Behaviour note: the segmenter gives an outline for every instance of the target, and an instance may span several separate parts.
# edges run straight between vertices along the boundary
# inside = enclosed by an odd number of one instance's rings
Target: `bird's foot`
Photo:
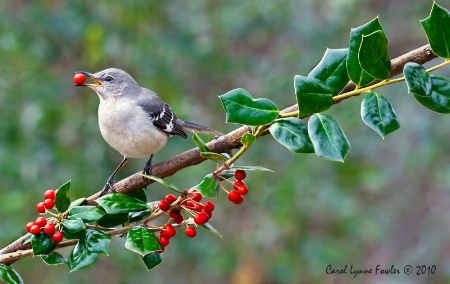
[[[106,192],[108,192],[109,188],[112,192],[116,193],[117,192],[114,185],[115,183],[112,178],[109,178],[106,183],[102,190],[101,191],[99,197],[103,196]]]
[[[143,170],[143,174],[146,175],[151,175],[152,173],[152,166],[150,164],[146,164],[146,165]],[[144,188],[146,188],[148,184],[147,183],[147,178],[143,176],[144,182]]]

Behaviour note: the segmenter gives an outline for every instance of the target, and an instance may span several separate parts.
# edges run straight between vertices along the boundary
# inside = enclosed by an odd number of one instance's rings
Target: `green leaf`
[[[326,110],[333,105],[333,101],[331,89],[321,81],[315,78],[296,75],[294,78],[294,83],[296,96],[299,109],[299,116],[302,116],[315,113],[321,112]]]
[[[146,190],[144,189],[140,189],[133,191],[127,195],[129,196],[136,199],[141,201],[143,202],[147,202],[147,197]]]
[[[436,112],[445,114],[450,113],[450,79],[441,76],[430,74],[430,77],[432,81],[432,92],[429,96],[425,97],[414,94],[415,99],[421,104],[427,108],[431,110]]]
[[[138,212],[135,212],[129,213],[129,222],[131,223],[142,220],[146,218],[151,215],[151,210],[149,209],[147,210],[142,211]]]
[[[308,134],[308,127],[307,123],[303,120],[298,118],[291,117],[289,118],[278,119],[270,126],[269,130],[273,137],[281,144],[287,148],[291,151],[295,153],[314,153],[314,148]]]
[[[69,193],[70,185],[71,181],[69,179],[69,181],[62,185],[60,187],[56,192],[55,203],[56,208],[59,212],[63,212],[67,211],[70,205],[70,200]]]
[[[85,232],[85,241],[86,247],[90,252],[97,253],[103,253],[108,255],[110,242],[111,242],[111,237],[107,235],[101,231],[93,229],[87,229]]]
[[[146,203],[131,197],[127,195],[118,193],[113,193],[115,194],[110,194],[103,196],[96,200],[99,205],[103,207],[108,214],[112,214],[125,213],[141,211],[147,209],[148,207]]]
[[[426,97],[431,95],[432,91],[432,81],[430,75],[423,66],[413,62],[409,62],[404,66],[404,70],[403,70],[408,89],[410,93],[414,93],[416,95]]]
[[[226,113],[226,123],[235,123],[253,126],[258,126],[270,123],[278,117],[279,111],[276,105],[270,100],[265,98],[257,99],[253,99],[249,93],[244,89],[239,88],[228,92],[225,94],[219,97]]]
[[[162,262],[162,254],[154,252],[152,252],[148,254],[142,257],[142,258],[147,269],[148,270],[150,270],[158,265]]]
[[[129,230],[126,241],[125,246],[126,248],[143,256],[155,251],[161,250],[161,246],[158,239],[153,232],[146,228],[141,226],[135,226]]]
[[[76,271],[92,266],[97,261],[98,257],[98,253],[91,252],[87,247],[84,239],[80,239],[73,249],[69,257],[68,264],[70,271],[71,272]]]
[[[57,244],[53,242],[50,236],[42,232],[41,233],[32,237],[31,242],[32,247],[34,256],[35,255],[46,254],[48,254],[53,251]]]
[[[70,219],[74,219],[78,218],[86,222],[93,222],[98,220],[107,213],[99,207],[95,206],[73,206],[69,211],[69,217]]]
[[[241,138],[241,143],[245,146],[243,147],[248,147],[252,145],[256,140],[256,137],[253,135],[249,133],[245,133]]]
[[[200,183],[195,186],[192,187],[189,191],[196,189],[201,192],[203,196],[217,198],[218,196],[219,188],[219,184],[217,180],[212,174],[209,174],[204,177]]]
[[[317,156],[334,161],[339,161],[343,162],[345,157],[350,149],[350,145],[344,133],[337,122],[330,116],[325,114],[314,114],[310,119],[308,123],[308,130],[310,138],[314,146],[315,152]]]
[[[6,283],[11,284],[22,284],[24,283],[22,279],[18,273],[13,269],[9,266],[2,264],[0,264],[0,280]]]
[[[368,73],[369,75],[378,79],[383,80],[389,78],[392,70],[391,65],[390,56],[388,50],[388,40],[385,34],[382,30],[378,30],[368,35],[363,35],[358,57],[360,64],[364,71]]]
[[[308,75],[308,77],[312,77],[318,79],[327,85],[330,89],[333,96],[335,96],[339,94],[350,80],[348,76],[346,63],[347,61],[348,49],[327,49],[322,59],[319,63]]]
[[[350,35],[349,47],[349,51],[347,59],[347,69],[348,75],[354,84],[358,87],[371,83],[375,78],[370,75],[365,71],[363,69],[359,61],[359,52],[362,41],[363,35],[368,35],[379,30],[383,30],[378,18],[378,17],[371,21],[357,28],[352,28]]]
[[[77,206],[81,206],[86,199],[87,198],[80,198],[78,199],[77,199],[71,202],[69,207],[68,209],[69,211],[72,207]]]
[[[450,60],[450,15],[449,11],[434,2],[430,15],[425,19],[420,21],[424,30],[426,34],[431,47],[434,53],[439,56]]]
[[[222,236],[210,223],[206,223],[201,226],[203,227],[210,232],[220,237],[222,237]]]
[[[40,255],[41,259],[48,265],[54,265],[63,264],[67,264],[68,262],[68,260],[58,252],[52,251],[51,253],[44,255],[45,254]]]
[[[200,152],[211,152],[209,148],[207,147],[205,142],[194,132],[192,138],[194,142],[200,150]]]
[[[61,222],[61,223],[66,230],[71,233],[76,233],[86,228],[83,221],[79,218],[71,218],[69,219],[63,219]]]
[[[97,221],[97,225],[104,227],[109,228],[121,225],[128,222],[129,220],[129,214],[127,213],[120,213],[118,214],[107,214]]]
[[[253,171],[266,171],[273,172],[273,171],[267,168],[259,166],[235,166],[229,170],[233,170],[233,174],[235,170]]]
[[[379,94],[372,92],[367,95],[363,100],[361,106],[361,115],[363,122],[384,138],[387,135],[391,133],[400,128],[400,123],[398,118],[392,106],[386,98]]]
[[[61,230],[64,236],[64,238],[69,239],[80,239],[84,237],[84,232],[85,230],[83,229],[74,233],[73,233],[68,230],[63,226]]]
[[[218,153],[210,152],[201,152],[200,155],[201,156],[206,159],[214,161],[226,161],[227,159],[228,158],[223,155]]]
[[[143,175],[144,177],[155,181],[166,187],[167,187],[172,190],[178,193],[179,193],[183,192],[176,187],[176,186],[170,183],[169,183],[158,177],[150,175]],[[139,211],[141,211],[140,209]]]

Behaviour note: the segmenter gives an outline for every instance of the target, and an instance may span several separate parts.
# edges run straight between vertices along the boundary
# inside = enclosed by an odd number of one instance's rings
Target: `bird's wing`
[[[153,124],[158,128],[170,134],[175,135],[179,135],[187,140],[187,135],[184,131],[182,126],[178,122],[178,118],[172,110],[161,98],[151,91],[143,88],[142,94],[138,100],[137,99],[137,104],[148,114]]]

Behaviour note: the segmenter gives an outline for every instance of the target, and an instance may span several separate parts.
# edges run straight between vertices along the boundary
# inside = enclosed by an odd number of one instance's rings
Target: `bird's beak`
[[[96,83],[94,84],[81,84],[76,86],[86,86],[92,88],[98,87],[103,85],[102,84],[93,74],[92,74],[88,72],[84,71],[78,71],[75,73],[80,73],[85,75],[90,78]]]

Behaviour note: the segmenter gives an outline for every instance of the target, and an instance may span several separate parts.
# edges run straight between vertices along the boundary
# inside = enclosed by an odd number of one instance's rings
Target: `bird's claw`
[[[105,185],[101,191],[99,197],[103,196],[109,189],[113,192],[115,193],[117,192],[114,185],[116,183],[112,180],[114,179],[109,178],[111,179],[108,179]]]

